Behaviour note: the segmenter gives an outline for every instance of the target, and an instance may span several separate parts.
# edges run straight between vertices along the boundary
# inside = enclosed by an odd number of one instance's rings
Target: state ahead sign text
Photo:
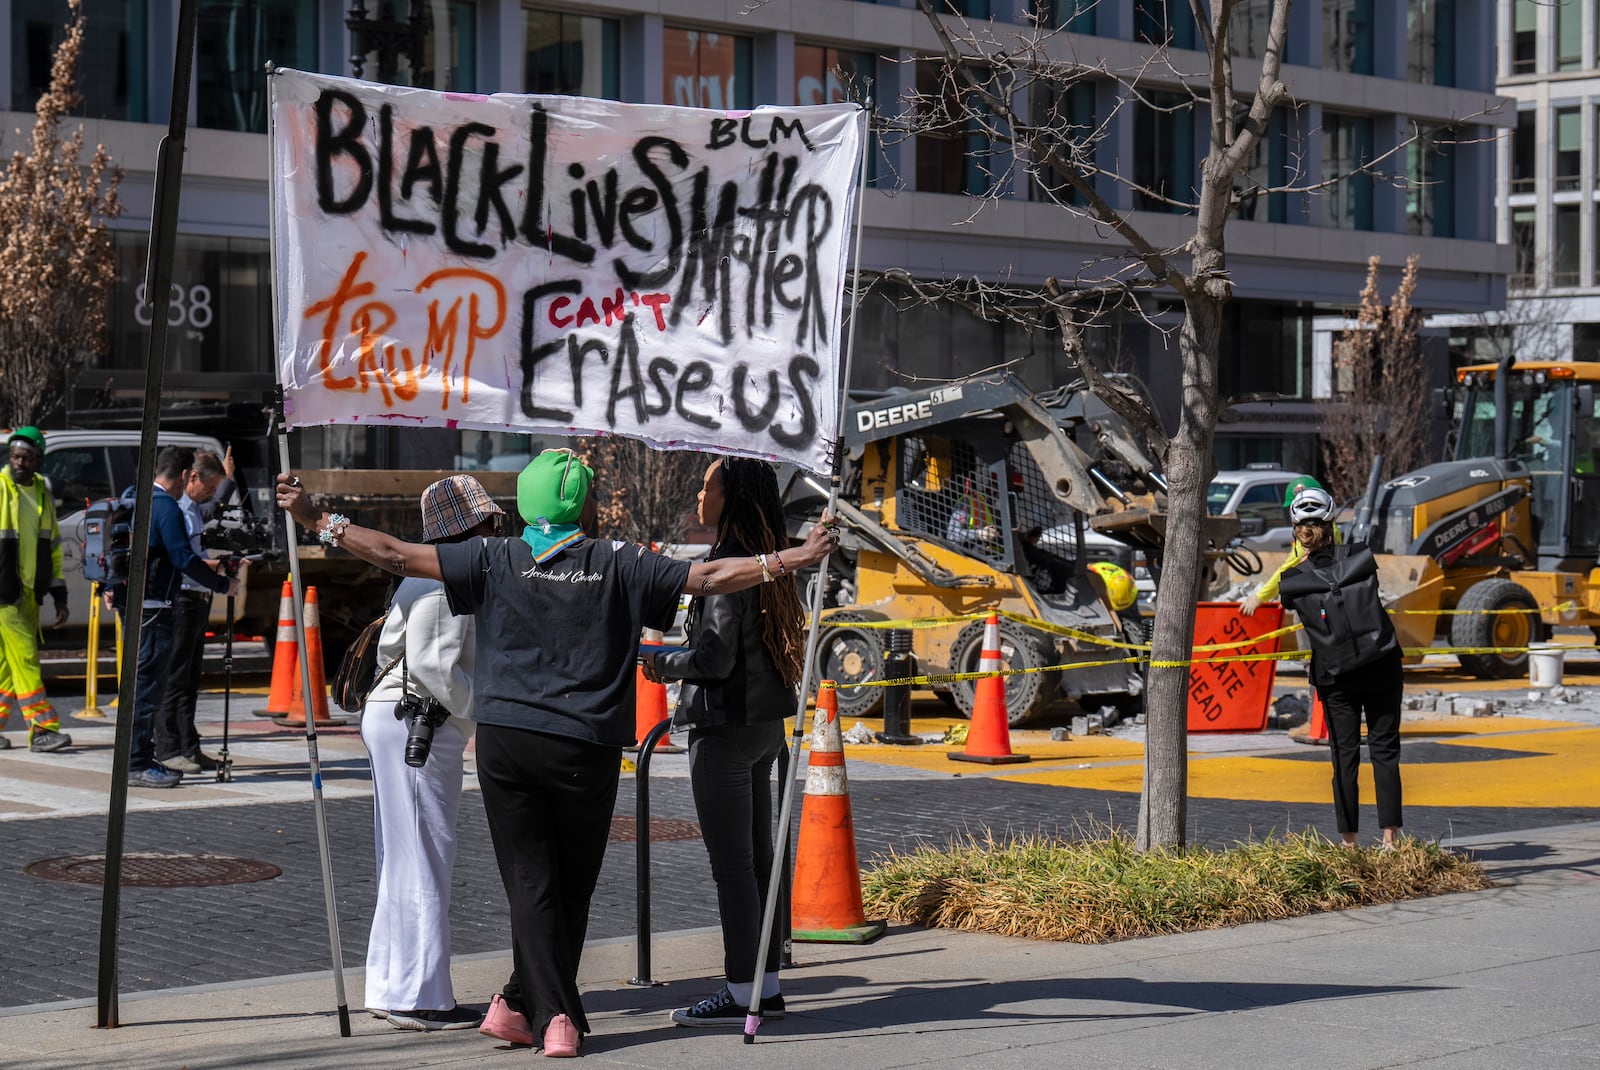
[[[279,361],[289,426],[371,423],[568,434],[623,434],[666,448],[708,448],[792,462],[820,472],[836,436],[841,302],[861,137],[861,110],[852,104],[721,112],[554,96],[444,94],[284,70],[273,76],[273,221]]]

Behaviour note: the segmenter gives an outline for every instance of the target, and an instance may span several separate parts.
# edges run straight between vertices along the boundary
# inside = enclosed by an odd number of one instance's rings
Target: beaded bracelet
[[[351,522],[348,517],[337,513],[329,515],[326,525],[318,531],[319,542],[337,548]]]
[[[781,555],[778,551],[774,551],[773,557],[778,567],[780,577],[787,577],[787,571],[781,559]]]

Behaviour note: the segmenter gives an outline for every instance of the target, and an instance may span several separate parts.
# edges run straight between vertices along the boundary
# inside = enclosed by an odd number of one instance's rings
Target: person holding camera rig
[[[362,710],[361,735],[371,758],[378,891],[366,957],[365,1006],[397,1028],[424,1031],[476,1028],[484,1016],[456,1004],[450,973],[450,897],[466,746],[472,731],[475,618],[452,615],[442,582],[411,576],[400,581],[391,601],[378,645],[378,676]],[[503,511],[473,477],[458,474],[431,484],[421,496],[423,542],[436,546],[494,534]]]
[[[443,581],[452,611],[481,618],[473,679],[478,773],[486,814],[510,908],[514,974],[492,1001],[480,1032],[511,1044],[533,1045],[539,1037],[546,1057],[575,1057],[588,1025],[576,985],[591,900],[606,849],[619,780],[621,749],[635,741],[635,669],[642,627],[671,628],[680,594],[728,594],[761,584],[768,575],[755,557],[731,557],[695,564],[673,560],[626,541],[590,538],[597,510],[589,492],[594,472],[569,450],[546,450],[531,462],[518,477],[518,510],[529,525],[519,538],[476,537],[462,543],[433,546],[404,542],[314,507],[297,476],[279,474],[275,499],[298,523],[359,558],[401,575]],[[826,513],[801,545],[783,553],[789,569],[818,564],[838,543],[831,518]]]
[[[150,519],[150,537],[145,589],[140,600],[141,623],[138,653],[138,683],[134,702],[128,785],[132,787],[174,788],[184,775],[161,764],[155,758],[155,726],[173,677],[176,646],[174,602],[184,575],[213,592],[237,597],[238,581],[218,574],[195,554],[177,498],[191,482],[195,451],[186,447],[166,446],[157,453]],[[131,597],[126,581],[112,588],[113,605],[125,618]]]
[[[174,600],[172,612],[174,643],[172,678],[154,721],[154,744],[156,760],[169,771],[191,774],[216,770],[217,760],[202,752],[195,724],[196,707],[204,660],[204,641],[212,603],[212,589],[184,575]],[[205,524],[204,505],[214,499],[225,477],[221,460],[211,451],[197,450],[183,493],[177,500],[193,555],[205,562],[211,559],[201,540]]]

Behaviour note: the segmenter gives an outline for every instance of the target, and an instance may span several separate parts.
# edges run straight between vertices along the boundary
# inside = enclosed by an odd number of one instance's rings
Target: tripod
[[[232,783],[232,761],[228,748],[229,736],[231,697],[231,681],[233,666],[233,645],[235,626],[236,598],[230,594],[226,601],[226,632],[223,664],[224,670],[224,716],[222,741],[217,760],[216,779],[218,783]],[[239,558],[228,557],[223,559],[224,570],[231,577],[237,574]]]

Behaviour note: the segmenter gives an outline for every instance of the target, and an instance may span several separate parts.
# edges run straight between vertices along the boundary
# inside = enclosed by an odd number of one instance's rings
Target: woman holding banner
[[[670,1015],[675,1024],[692,1027],[743,1025],[756,980],[753,973],[773,857],[773,767],[785,744],[784,719],[794,710],[804,657],[804,615],[790,561],[784,558],[780,543],[786,528],[776,476],[770,464],[759,460],[728,458],[709,465],[696,503],[699,521],[717,532],[710,560],[746,556],[754,548],[766,582],[760,588],[696,599],[690,611],[688,650],[644,653],[646,677],[685,680],[675,720],[690,725],[689,756],[692,790],[716,888],[724,942],[725,986],[712,995]],[[784,1016],[779,984],[780,930],[774,925],[765,960],[770,965],[761,980],[761,1015],[770,1019]]]
[[[596,513],[588,495],[594,473],[568,450],[548,450],[536,457],[517,479],[517,508],[528,526],[519,538],[482,537],[436,546],[404,542],[314,507],[297,477],[279,475],[276,500],[300,525],[317,532],[321,540],[391,572],[443,581],[452,612],[479,618],[474,679],[478,776],[510,910],[515,972],[491,1005],[480,1032],[508,1043],[530,1045],[539,1037],[546,1057],[574,1057],[588,1026],[576,986],[591,899],[604,853],[618,786],[621,748],[635,741],[634,670],[642,627],[670,628],[680,594],[729,594],[763,583],[766,571],[755,557],[729,557],[697,564],[674,561],[629,543],[588,537]],[[785,553],[786,567],[818,564],[838,541],[826,515],[801,546]]]

